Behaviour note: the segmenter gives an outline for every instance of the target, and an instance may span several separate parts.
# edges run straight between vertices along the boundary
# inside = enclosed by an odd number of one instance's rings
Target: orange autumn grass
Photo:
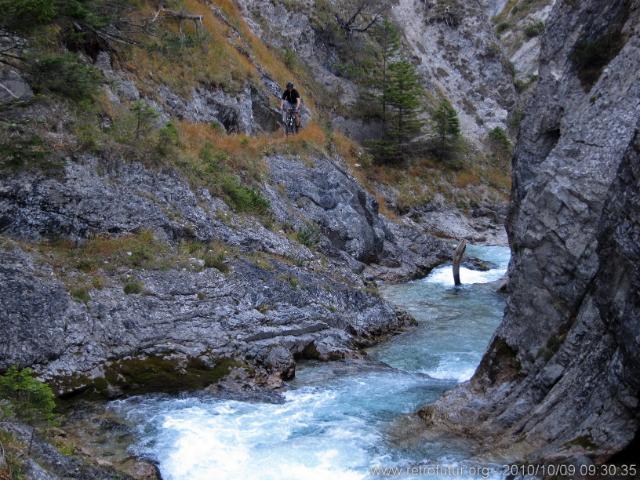
[[[314,150],[321,151],[327,142],[327,136],[323,129],[315,122],[311,122],[307,125],[296,135],[287,137],[282,131],[251,136],[242,134],[228,134],[209,125],[200,123],[183,122],[179,124],[181,143],[184,150],[191,155],[197,156],[207,144],[225,152],[229,155],[230,167],[241,169],[247,165],[243,164],[248,160],[259,161],[265,154],[274,153],[283,153],[294,154],[309,153]]]
[[[240,84],[245,80],[256,75],[255,69],[247,57],[239,53],[228,41],[229,29],[224,23],[214,16],[210,9],[199,1],[187,1],[184,6],[190,13],[203,15],[203,26],[207,36],[201,45],[191,48],[184,47],[179,62],[161,50],[150,50],[136,47],[132,49],[126,65],[127,69],[137,74],[139,87],[142,91],[149,90],[149,95],[153,91],[155,83],[159,81],[165,83],[181,94],[188,94],[193,87],[200,83],[229,85]],[[162,29],[178,37],[178,23],[169,19],[162,22]],[[152,17],[155,8],[146,2],[138,13],[145,18]],[[195,29],[189,21],[182,26],[185,33],[194,35]]]
[[[306,91],[306,104],[311,110],[315,110],[310,88],[305,88],[304,81],[299,71],[297,75],[288,68],[276,53],[269,49],[249,28],[236,4],[231,0],[214,0],[210,2],[199,0],[184,0],[184,9],[190,13],[202,16],[202,25],[206,35],[197,46],[183,48],[178,62],[170,55],[161,50],[157,51],[137,47],[132,49],[126,67],[138,76],[138,86],[145,93],[151,95],[158,81],[165,83],[175,91],[183,95],[190,95],[192,88],[200,84],[221,86],[230,91],[241,89],[247,81],[259,84],[261,75],[257,66],[265,71],[280,84],[297,77],[303,91]],[[145,18],[153,16],[154,7],[146,2],[137,13]],[[162,24],[163,29],[178,35],[178,23],[169,19]],[[192,22],[184,22],[182,27],[184,32],[192,35],[196,33]],[[213,8],[219,8],[228,20],[228,24],[214,13]]]

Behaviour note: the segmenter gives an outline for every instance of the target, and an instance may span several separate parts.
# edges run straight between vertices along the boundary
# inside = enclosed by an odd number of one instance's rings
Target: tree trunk
[[[461,285],[460,274],[459,269],[460,271],[460,264],[463,257],[466,249],[467,241],[463,239],[458,246],[455,251],[453,257],[453,270],[454,284],[457,286]]]

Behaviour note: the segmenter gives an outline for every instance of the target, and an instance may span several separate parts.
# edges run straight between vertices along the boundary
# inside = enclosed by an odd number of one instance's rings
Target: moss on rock
[[[153,356],[145,357],[129,358],[115,361],[103,367],[104,374],[99,377],[93,378],[80,374],[75,374],[55,379],[52,383],[58,395],[64,398],[80,395],[90,398],[113,398],[123,396],[156,392],[171,393],[201,389],[225,377],[233,368],[245,366],[243,362],[233,359],[224,358],[216,361],[213,365],[209,365],[200,359],[194,358],[186,360]]]

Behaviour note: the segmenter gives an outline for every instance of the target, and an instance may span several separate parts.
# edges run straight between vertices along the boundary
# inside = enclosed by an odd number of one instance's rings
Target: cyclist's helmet
[[[291,89],[295,86],[294,85],[292,82],[288,82],[286,86],[288,90],[289,89]]]

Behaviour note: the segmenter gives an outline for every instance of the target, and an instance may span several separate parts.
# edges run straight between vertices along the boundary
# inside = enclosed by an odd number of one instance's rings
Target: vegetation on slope
[[[24,444],[8,432],[0,429],[0,479],[16,479],[23,478],[25,456],[28,455],[36,428],[42,430],[52,425],[54,419],[55,399],[52,389],[46,384],[35,378],[33,371],[28,368],[22,369],[12,366],[0,376],[0,421],[13,421],[18,420],[32,425],[31,438],[28,444]]]
[[[346,18],[353,5],[346,1],[338,13],[328,1],[317,3],[312,22],[338,52],[336,71],[357,84],[362,100],[352,112],[367,121],[384,121],[382,140],[364,149],[328,127],[335,96],[316,84],[311,73],[292,51],[275,52],[254,35],[233,0],[184,0],[165,3],[166,11],[188,14],[188,20],[161,13],[159,2],[144,0],[132,3],[115,0],[22,0],[11,4],[2,26],[27,39],[28,49],[17,43],[2,60],[19,69],[37,94],[31,105],[6,106],[8,121],[0,121],[0,170],[35,168],[54,174],[63,163],[62,158],[90,152],[101,157],[142,161],[153,168],[175,167],[196,186],[208,188],[212,194],[223,198],[235,211],[256,214],[268,221],[269,206],[258,188],[266,179],[265,155],[279,153],[303,155],[338,153],[347,158],[355,175],[365,179],[375,195],[378,183],[389,183],[415,206],[441,193],[467,206],[483,199],[484,193],[472,193],[484,184],[498,196],[508,193],[508,167],[501,150],[488,155],[469,145],[456,132],[455,110],[448,109],[450,132],[442,136],[442,105],[446,104],[423,90],[416,80],[415,67],[401,55],[401,39],[394,27],[380,15],[378,22],[370,23],[373,14],[360,16],[350,30],[335,19]],[[296,77],[314,118],[296,138],[289,139],[279,134],[244,135],[227,133],[218,126],[161,117],[149,100],[155,99],[160,84],[187,98],[195,87],[206,85],[233,94],[252,84],[260,89],[265,74],[280,84]],[[114,67],[131,75],[143,99],[115,101],[101,86],[111,84],[92,63],[99,50],[109,51]],[[19,108],[34,108],[36,104],[55,110],[65,119],[61,130],[54,118],[26,119]],[[433,143],[420,141],[423,121],[432,115],[434,122],[429,122]],[[408,169],[413,175],[406,176],[396,169]],[[271,107],[277,107],[277,100],[272,96]],[[381,72],[373,79],[367,72]]]

